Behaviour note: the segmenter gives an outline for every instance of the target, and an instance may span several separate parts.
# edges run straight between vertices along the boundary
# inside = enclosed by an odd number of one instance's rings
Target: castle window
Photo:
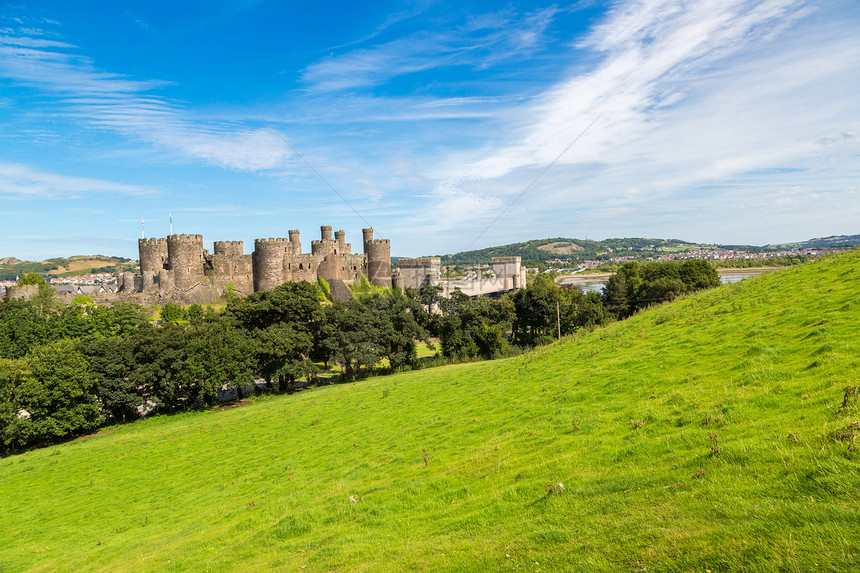
[[[300,263],[299,268],[300,271],[305,269],[303,269],[303,264]]]

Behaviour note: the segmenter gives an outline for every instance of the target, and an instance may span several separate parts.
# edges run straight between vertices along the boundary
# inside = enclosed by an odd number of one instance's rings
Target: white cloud
[[[161,194],[158,190],[142,186],[125,184],[102,180],[44,172],[28,165],[0,162],[0,195],[21,199],[71,199],[93,194],[115,194],[137,196],[152,196]]]
[[[444,198],[459,189],[462,193],[502,199],[505,206],[598,116],[598,120],[500,223],[494,239],[519,219],[534,229],[538,220],[556,220],[558,212],[600,218],[604,227],[622,228],[634,219],[641,228],[668,227],[664,213],[690,213],[698,209],[700,218],[725,216],[707,206],[727,194],[719,185],[739,186],[749,198],[783,192],[772,189],[774,177],[783,185],[792,180],[802,181],[801,189],[828,186],[827,180],[850,181],[860,175],[858,140],[853,135],[860,132],[860,46],[851,32],[858,22],[810,12],[806,3],[793,0],[680,2],[665,0],[644,0],[622,4],[579,45],[579,49],[597,50],[603,56],[591,70],[578,71],[520,110],[520,119],[509,122],[503,142],[490,150],[461,151],[437,162],[438,196]],[[805,205],[797,191],[791,204],[779,203],[781,211],[796,209],[791,221],[810,210],[834,205],[810,192]],[[763,179],[749,173],[776,168],[792,168],[792,172]],[[837,218],[844,221],[858,210],[852,205]],[[599,168],[582,172],[588,164]]]
[[[18,84],[37,88],[56,97],[59,104],[55,112],[85,123],[180,151],[188,156],[198,158],[226,168],[252,171],[286,166],[291,155],[276,135],[266,128],[253,129],[229,123],[216,123],[193,119],[183,106],[151,92],[168,84],[154,80],[140,81],[99,70],[88,59],[75,54],[73,45],[37,37],[11,36],[0,36],[0,74]]]
[[[301,78],[312,92],[329,92],[372,87],[384,84],[393,78],[407,74],[451,66],[464,66],[480,69],[491,67],[502,61],[526,56],[539,47],[546,29],[557,12],[553,7],[522,16],[508,12],[476,15],[463,26],[452,26],[438,30],[418,32],[392,41],[365,48],[354,49],[343,54],[329,57],[307,67]]]

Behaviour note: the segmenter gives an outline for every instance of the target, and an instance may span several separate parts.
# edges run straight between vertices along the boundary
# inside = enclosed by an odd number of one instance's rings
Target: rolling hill
[[[22,276],[28,273],[33,272],[53,276],[64,276],[102,272],[116,272],[135,267],[137,263],[121,257],[110,257],[102,255],[79,255],[67,258],[59,257],[37,262],[33,261],[23,261],[13,257],[7,257],[0,259],[0,280],[14,280],[16,276]]]
[[[679,253],[699,249],[727,249],[750,252],[814,248],[818,249],[841,248],[852,248],[860,245],[860,235],[851,235],[813,239],[801,242],[760,246],[746,245],[725,245],[694,243],[673,239],[635,238],[609,239],[598,241],[568,238],[556,238],[540,239],[441,256],[442,264],[472,263],[489,263],[492,257],[507,256],[520,256],[525,261],[546,261],[558,258],[568,259],[572,261],[591,260],[622,255],[631,255],[645,257],[661,254]]]
[[[703,292],[513,358],[412,372],[260,399],[245,407],[148,419],[69,443],[0,459],[0,571],[258,571],[848,571],[860,569],[860,411],[855,397],[860,359],[860,252],[853,251]]]

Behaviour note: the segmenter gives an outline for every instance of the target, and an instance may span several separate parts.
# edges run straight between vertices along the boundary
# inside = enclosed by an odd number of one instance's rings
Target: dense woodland
[[[0,451],[8,452],[60,440],[157,413],[170,413],[211,405],[224,389],[235,388],[240,398],[254,380],[263,379],[283,392],[318,382],[349,381],[368,374],[414,368],[455,360],[501,357],[554,340],[558,337],[627,317],[646,306],[667,301],[685,293],[720,284],[715,268],[703,260],[662,263],[627,263],[611,278],[603,296],[557,287],[550,276],[542,273],[527,287],[497,299],[473,298],[460,294],[443,299],[440,288],[378,290],[364,281],[348,303],[328,301],[325,283],[285,283],[274,290],[241,297],[228,293],[222,313],[196,304],[186,308],[170,303],[161,308],[161,324],[152,324],[144,307],[119,301],[102,306],[81,295],[68,305],[57,301],[52,291],[42,280],[38,294],[29,301],[4,299],[0,304]],[[437,357],[419,361],[418,346],[434,341]],[[320,378],[320,372],[336,364],[341,368],[337,378]],[[26,281],[40,283],[35,274]]]

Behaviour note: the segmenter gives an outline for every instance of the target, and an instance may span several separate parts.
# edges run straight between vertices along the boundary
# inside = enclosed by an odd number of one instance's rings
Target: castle
[[[161,304],[170,301],[186,304],[213,302],[218,300],[231,286],[236,294],[242,296],[256,292],[269,291],[286,282],[325,280],[329,284],[332,298],[343,301],[352,298],[349,286],[365,276],[374,286],[421,289],[426,286],[442,286],[442,296],[450,296],[456,291],[471,296],[496,295],[525,287],[527,275],[519,257],[492,257],[492,271],[488,277],[476,276],[443,280],[441,276],[441,258],[399,259],[397,272],[392,272],[389,239],[373,239],[373,228],[363,229],[363,254],[353,253],[342,229],[332,234],[332,226],[321,226],[321,239],[311,241],[311,253],[303,254],[298,230],[288,231],[289,238],[255,239],[253,255],[245,255],[242,241],[215,241],[212,253],[204,249],[202,235],[170,235],[165,238],[138,239],[140,273],[124,272],[118,278],[118,296],[127,301],[145,304]],[[6,294],[11,298],[30,298],[35,294],[37,286],[9,286]],[[112,291],[104,294],[105,299],[117,296]]]
[[[171,235],[166,238],[139,239],[140,274],[125,272],[120,278],[120,292],[130,299],[155,298],[185,303],[210,302],[218,299],[231,283],[238,295],[271,290],[285,282],[327,280],[336,299],[350,298],[348,286],[364,276],[375,286],[392,287],[392,276],[389,239],[373,239],[373,228],[363,229],[363,254],[353,254],[342,230],[336,231],[332,237],[332,226],[321,226],[321,239],[311,241],[311,254],[303,254],[298,230],[289,230],[289,238],[255,239],[253,255],[244,254],[243,241],[215,241],[212,253],[204,249],[202,235]]]

